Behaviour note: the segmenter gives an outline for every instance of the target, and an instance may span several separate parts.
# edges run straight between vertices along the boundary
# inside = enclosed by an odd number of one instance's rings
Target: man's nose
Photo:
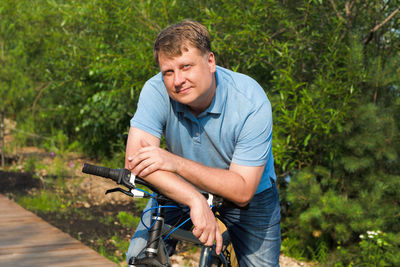
[[[185,79],[183,73],[179,71],[176,71],[174,74],[174,85],[175,87],[179,87],[184,83]]]

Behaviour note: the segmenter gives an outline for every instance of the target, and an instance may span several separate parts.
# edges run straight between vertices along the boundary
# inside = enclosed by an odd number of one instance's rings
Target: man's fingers
[[[214,243],[215,240],[217,242],[218,254],[221,250],[222,246],[222,237],[219,231],[219,229],[217,229],[214,231],[209,232],[200,230],[199,228],[195,227],[192,232],[199,240],[201,242],[206,246],[212,246]]]
[[[144,177],[152,173],[158,169],[158,165],[150,160],[144,160],[132,170],[132,173],[137,176],[142,177]]]
[[[203,242],[205,246],[207,246],[211,247],[214,243],[215,238],[214,234],[212,234],[210,233],[207,238],[206,241],[207,242]]]
[[[223,239],[219,229],[219,227],[217,227],[216,236],[215,235],[216,243],[216,254],[219,255],[222,249],[222,245]]]
[[[200,231],[198,227],[194,227],[192,231],[193,235],[198,238],[200,238],[200,237],[202,233],[202,231]]]
[[[193,235],[197,237],[200,241],[201,242],[204,244],[208,241],[208,235],[204,229],[200,229],[199,227],[194,227],[193,232],[192,230]]]
[[[207,233],[203,232],[199,238],[199,239],[204,245],[209,246],[210,246],[209,243],[210,243],[209,239],[210,241],[210,237]],[[212,241],[211,243],[213,243]]]
[[[132,163],[133,157],[132,155],[131,155],[127,157],[128,163],[127,164],[127,168],[130,170],[132,170],[133,166],[134,167]]]

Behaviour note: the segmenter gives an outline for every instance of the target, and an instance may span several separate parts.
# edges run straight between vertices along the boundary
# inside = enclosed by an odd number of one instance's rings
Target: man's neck
[[[188,106],[193,115],[196,117],[206,110],[211,104],[215,96],[216,92],[216,78],[214,73],[213,78],[213,79],[211,87],[209,91],[209,94],[205,95],[204,99],[198,107]]]

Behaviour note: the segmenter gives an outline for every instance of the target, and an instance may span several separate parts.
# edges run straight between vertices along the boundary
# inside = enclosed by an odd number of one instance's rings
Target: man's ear
[[[213,52],[210,52],[207,59],[209,66],[209,68],[211,73],[215,73],[216,69],[216,67],[215,56]]]

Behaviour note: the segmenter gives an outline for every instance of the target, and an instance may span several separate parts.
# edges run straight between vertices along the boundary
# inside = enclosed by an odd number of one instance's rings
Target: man
[[[189,207],[191,220],[194,226],[193,233],[205,246],[212,246],[216,241],[216,252],[220,253],[222,237],[214,216],[205,199],[196,188],[218,195],[242,207],[248,205],[248,209],[227,208],[220,212],[227,225],[235,251],[240,266],[279,266],[280,240],[280,212],[271,147],[272,133],[272,116],[270,103],[264,91],[257,82],[247,76],[216,66],[215,57],[211,50],[209,33],[204,26],[194,21],[185,20],[161,31],[157,37],[154,47],[154,57],[159,66],[161,72],[146,82],[141,93],[136,113],[132,119],[127,143],[125,167],[154,185],[170,198]],[[143,231],[138,227],[127,254],[128,258],[141,250],[136,248],[143,237]],[[168,150],[160,149],[160,139],[164,135]]]

